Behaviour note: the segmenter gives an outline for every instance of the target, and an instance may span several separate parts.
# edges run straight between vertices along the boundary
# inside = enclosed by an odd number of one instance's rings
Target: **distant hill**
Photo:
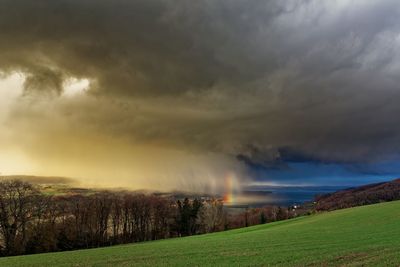
[[[396,200],[400,200],[400,178],[392,181],[372,184],[367,185],[338,191],[334,193],[326,194],[315,197],[315,209],[321,211],[325,210],[326,211],[352,207],[371,204],[390,201]]]
[[[71,178],[54,176],[42,176],[22,175],[10,175],[8,176],[0,176],[0,180],[20,180],[34,184],[60,184],[71,185],[77,183],[77,181]]]
[[[184,199],[185,197],[192,198],[202,198],[204,197],[209,198],[216,197],[211,194],[191,192],[181,191],[174,191],[170,192],[166,191],[160,191],[145,189],[139,189],[141,190],[118,187],[88,187],[83,185],[78,181],[72,178],[55,176],[44,176],[22,175],[0,175],[0,180],[19,180],[30,183],[38,187],[43,193],[48,194],[54,195],[73,194],[89,194],[97,192],[107,191],[114,192],[129,192],[131,193],[148,195],[152,194],[164,197],[175,199]]]

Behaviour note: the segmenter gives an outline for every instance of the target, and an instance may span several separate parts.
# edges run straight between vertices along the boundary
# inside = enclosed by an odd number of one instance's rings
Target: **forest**
[[[44,194],[37,185],[18,180],[2,180],[0,184],[0,255],[5,256],[70,250],[108,246],[120,244],[186,236],[220,231],[291,218],[299,215],[295,209],[271,206],[262,208],[247,209],[236,212],[230,212],[223,204],[222,200],[215,198],[176,199],[150,194],[141,194],[124,191],[119,192],[101,191],[90,194],[74,194],[58,195]]]

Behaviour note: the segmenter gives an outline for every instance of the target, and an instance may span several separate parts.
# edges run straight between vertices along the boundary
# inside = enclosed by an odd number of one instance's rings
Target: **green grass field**
[[[400,201],[392,202],[343,210],[241,229],[205,235],[149,242],[95,249],[4,258],[0,258],[0,266],[176,266],[400,266]]]

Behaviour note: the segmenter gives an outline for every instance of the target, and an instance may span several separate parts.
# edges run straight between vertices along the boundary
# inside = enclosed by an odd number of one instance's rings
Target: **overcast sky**
[[[9,174],[17,173],[77,177],[84,183],[138,188],[218,190],[228,175],[245,184],[253,181],[301,184],[353,184],[393,178],[400,173],[399,155],[400,145],[400,2],[396,0],[314,0],[237,1],[217,0],[194,1],[178,0],[0,0],[0,157],[0,173]]]

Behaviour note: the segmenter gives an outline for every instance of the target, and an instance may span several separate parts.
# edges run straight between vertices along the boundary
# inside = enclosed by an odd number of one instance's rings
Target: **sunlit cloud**
[[[85,93],[88,89],[90,85],[90,81],[87,79],[80,79],[74,78],[70,78],[63,82],[63,95],[68,96],[72,96],[81,94]]]
[[[238,186],[251,180],[279,183],[277,172],[290,174],[291,162],[311,162],[310,166],[335,164],[339,165],[364,164],[397,161],[400,149],[400,129],[396,115],[399,111],[399,68],[400,4],[395,0],[373,1],[226,1],[222,0],[191,3],[170,1],[69,1],[60,8],[58,1],[49,1],[39,7],[31,1],[2,1],[7,8],[0,8],[0,70],[3,74],[0,83],[0,136],[2,167],[6,172],[14,172],[18,165],[25,171],[40,175],[73,176],[88,184],[197,190],[225,191],[227,173],[232,173]],[[13,165],[5,156],[12,155]]]

